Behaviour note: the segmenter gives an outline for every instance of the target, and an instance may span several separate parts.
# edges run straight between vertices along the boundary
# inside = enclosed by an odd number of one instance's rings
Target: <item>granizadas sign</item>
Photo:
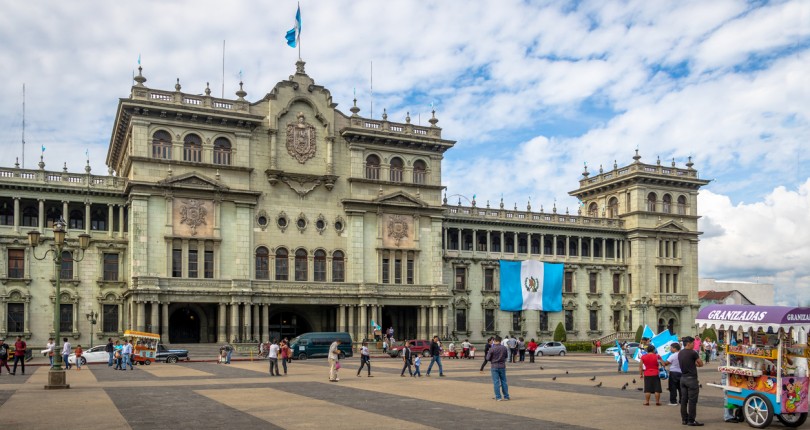
[[[707,317],[711,320],[740,321],[762,321],[767,316],[768,312],[766,311],[725,311],[717,310],[709,313]]]

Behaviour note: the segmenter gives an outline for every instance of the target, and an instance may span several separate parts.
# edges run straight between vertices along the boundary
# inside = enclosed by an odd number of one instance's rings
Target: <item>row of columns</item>
[[[625,241],[621,239],[615,239],[601,238],[601,245],[602,253],[601,258],[602,262],[608,258],[606,254],[608,240],[614,241],[613,256],[611,256],[614,260],[625,259],[622,250]],[[472,229],[472,252],[474,256],[477,252],[486,253],[490,253],[492,243],[491,238],[492,231],[486,229],[486,250],[481,251],[477,250],[478,238],[478,229]],[[533,233],[525,233],[527,236],[527,247],[526,252],[521,254],[526,254],[530,257],[533,256],[532,247],[532,239]],[[547,255],[557,258],[558,235],[552,235],[552,253]],[[594,247],[595,241],[600,239],[586,238],[589,242],[589,254],[588,258],[592,261],[594,260]],[[505,238],[507,233],[500,231],[500,251],[496,251],[502,255],[506,254],[505,249]],[[518,239],[520,233],[514,232],[513,247],[512,253],[516,258],[518,255]],[[546,256],[544,248],[545,234],[540,234],[540,244],[538,256],[542,257]],[[583,237],[577,237],[577,257],[582,258],[582,249]],[[566,253],[559,256],[567,257],[570,249],[570,244],[571,236],[564,236]],[[448,234],[449,228],[443,229],[445,251],[450,250],[448,238]],[[459,250],[462,250],[462,229],[457,229]]]
[[[108,237],[113,237],[114,232],[113,228],[114,208],[118,206],[119,226],[117,233],[117,237],[124,237],[125,215],[124,215],[126,205],[107,204],[108,208],[108,216],[106,221]],[[46,216],[45,209],[45,199],[38,199],[38,224],[37,229],[40,233],[44,232]],[[13,225],[15,232],[19,232],[22,213],[21,214],[20,203],[21,197],[13,197],[14,203],[14,223]],[[85,233],[89,234],[91,231],[91,203],[87,200],[84,204],[85,208],[84,220],[83,221]],[[67,222],[69,217],[69,201],[62,201],[62,216]]]
[[[383,305],[339,305],[337,309],[336,322],[337,331],[345,331],[350,333],[354,341],[359,342],[365,339],[373,339],[373,330],[371,326],[371,319],[381,326]],[[435,335],[443,336],[448,326],[448,306],[432,305],[424,305],[417,307],[416,336],[421,339],[428,339]],[[393,323],[391,325],[403,326],[406,324]],[[384,331],[388,327],[382,327]]]

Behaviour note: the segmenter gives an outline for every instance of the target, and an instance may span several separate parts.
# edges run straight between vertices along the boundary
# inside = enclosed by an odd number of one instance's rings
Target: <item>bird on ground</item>
[[[591,381],[594,381],[596,378],[596,376],[592,376],[594,377],[590,378]]]
[[[555,376],[551,379],[554,381],[556,381],[557,377]]]
[[[569,374],[569,372],[567,371],[564,373]]]
[[[544,370],[544,369],[541,365],[540,370]]]
[[[594,387],[602,387],[602,382],[601,382],[599,383]]]
[[[632,382],[634,384],[636,384],[636,379],[633,379]]]
[[[627,384],[623,385],[625,386],[622,386],[621,390],[626,390],[627,386]]]
[[[639,391],[643,391],[643,388],[640,387],[636,389]]]

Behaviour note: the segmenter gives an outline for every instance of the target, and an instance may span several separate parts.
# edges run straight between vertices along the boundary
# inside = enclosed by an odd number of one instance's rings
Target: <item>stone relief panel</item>
[[[314,156],[317,148],[316,145],[315,126],[305,122],[304,114],[300,111],[297,115],[297,123],[287,125],[286,134],[286,146],[288,153],[300,163],[303,164]]]
[[[386,247],[412,248],[415,246],[414,241],[414,237],[413,218],[410,216],[390,214],[384,214],[382,218],[383,222],[383,246]]]
[[[181,236],[202,237],[209,237],[213,236],[213,221],[214,205],[213,201],[190,199],[176,199],[173,209],[173,226],[175,233]]]

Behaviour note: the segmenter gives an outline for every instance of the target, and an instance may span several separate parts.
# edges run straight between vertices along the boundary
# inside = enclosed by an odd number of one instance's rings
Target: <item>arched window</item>
[[[588,207],[588,216],[591,217],[598,217],[598,207],[597,203],[591,203]]]
[[[62,251],[62,261],[60,269],[60,279],[65,280],[73,280],[73,262],[72,253],[69,251]]]
[[[556,255],[561,256],[566,256],[565,237],[561,236],[560,236],[557,237]]]
[[[275,279],[278,280],[285,281],[289,279],[289,268],[288,251],[284,248],[280,248],[276,250],[275,257]]]
[[[61,209],[55,206],[50,206],[46,211],[46,228],[52,228],[62,216]]]
[[[255,260],[255,278],[264,280],[269,279],[269,250],[265,247],[260,247],[256,249]]]
[[[583,238],[582,241],[582,255],[583,257],[587,257],[591,255],[590,248],[590,238]]]
[[[657,197],[655,193],[649,193],[647,197],[647,210],[652,212],[656,212],[656,207]]]
[[[94,208],[91,213],[91,230],[100,231],[108,230],[106,225],[107,219],[107,213],[103,209],[99,208]]]
[[[82,211],[78,210],[72,210],[69,215],[69,229],[84,229],[84,217]]]
[[[307,255],[307,251],[303,249],[298,249],[295,253],[295,281],[308,281]]]
[[[619,203],[617,198],[614,197],[609,200],[608,205],[608,217],[610,218],[614,218],[618,217],[619,213]]]
[[[671,210],[672,198],[669,194],[665,194],[663,197],[663,204],[662,208],[664,213],[671,213]]]
[[[417,184],[426,184],[427,175],[426,171],[427,167],[425,162],[421,160],[416,160],[413,165],[413,182]]]
[[[380,158],[377,156],[372,154],[366,158],[365,175],[365,179],[371,179],[376,180],[380,179]]]
[[[22,212],[22,226],[33,227],[38,227],[38,209],[33,206],[29,206],[24,208]]]
[[[344,282],[345,278],[345,268],[344,255],[342,251],[334,251],[332,259],[332,282]]]
[[[314,254],[313,280],[317,282],[326,282],[326,253],[322,250],[316,250]]]
[[[571,237],[569,241],[569,251],[568,255],[571,256],[578,256],[578,244],[579,242],[577,237]]]
[[[403,162],[401,158],[397,157],[392,157],[390,164],[390,172],[389,176],[390,176],[389,180],[392,182],[402,182],[403,176]]]
[[[5,199],[0,204],[0,225],[14,225],[14,208],[13,201]]]
[[[213,163],[223,165],[231,165],[231,144],[229,140],[225,138],[221,137],[216,139],[214,143],[213,154]]]
[[[198,135],[194,134],[188,134],[184,139],[184,146],[183,144],[184,153],[183,160],[193,162],[202,162],[202,140]]]
[[[686,213],[686,197],[682,195],[678,197],[677,202],[677,213],[680,215],[685,215]]]
[[[167,132],[162,130],[158,130],[153,134],[152,147],[152,158],[163,159],[171,159],[171,135]]]

